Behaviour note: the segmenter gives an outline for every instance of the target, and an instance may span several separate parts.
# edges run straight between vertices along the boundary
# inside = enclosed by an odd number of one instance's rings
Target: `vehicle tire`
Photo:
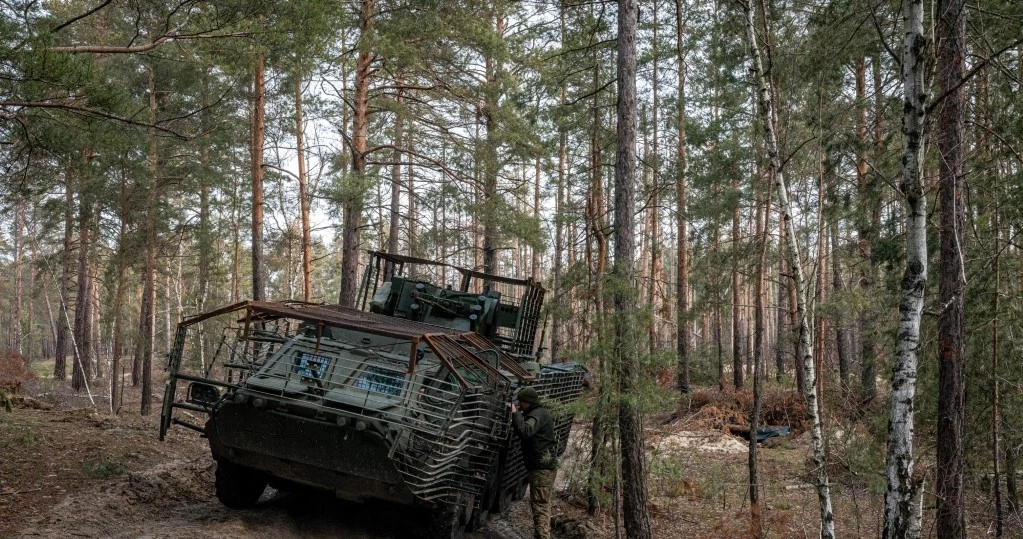
[[[522,479],[515,489],[513,495],[512,499],[515,501],[519,501],[525,498],[525,497],[529,484],[528,476]]]
[[[489,515],[489,511],[481,505],[481,507],[473,508],[467,523],[465,526],[465,530],[469,532],[473,532],[482,528],[486,523]]]
[[[264,491],[268,483],[268,479],[265,473],[222,459],[218,459],[215,475],[215,486],[217,498],[226,506],[233,509],[248,508],[254,506]]]
[[[510,505],[514,500],[518,486],[510,487],[508,489],[499,491],[493,501],[492,511],[496,514],[503,513]]]
[[[444,505],[428,509],[425,539],[463,539],[466,530],[465,521],[465,507],[461,504],[455,504],[453,505]]]

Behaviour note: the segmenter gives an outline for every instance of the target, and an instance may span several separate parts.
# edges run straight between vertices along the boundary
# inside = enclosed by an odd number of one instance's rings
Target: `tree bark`
[[[61,380],[66,380],[66,357],[69,349],[70,339],[69,313],[72,282],[71,276],[73,229],[73,210],[74,206],[73,185],[73,175],[70,170],[65,170],[65,224],[63,248],[61,258],[62,269],[60,287],[60,312],[58,313],[56,325],[54,379]]]
[[[995,538],[999,539],[1003,536],[1004,520],[1001,479],[1001,438],[999,360],[1000,346],[999,342],[1000,276],[1000,212],[999,203],[996,199],[995,203],[993,224],[994,236],[994,291],[992,305],[992,310],[994,317],[992,324],[992,350],[991,363],[992,391],[991,402],[992,406],[991,421],[992,432],[991,439],[995,516]],[[1011,474],[1015,474],[1015,469],[1007,470]]]
[[[252,208],[251,228],[252,300],[261,301],[265,299],[265,285],[263,275],[263,244],[264,198],[263,179],[264,175],[263,158],[263,149],[265,130],[265,62],[263,54],[259,52],[256,57],[254,69],[253,115],[252,122],[251,158]]]
[[[813,360],[813,350],[808,337],[808,319],[803,290],[804,280],[787,188],[782,170],[773,120],[773,104],[768,87],[767,76],[763,69],[760,50],[754,28],[755,16],[753,2],[743,5],[746,12],[745,31],[753,62],[752,74],[757,80],[758,107],[765,136],[765,147],[779,200],[780,219],[788,222],[785,238],[789,263],[793,271],[793,284],[796,291],[796,302],[799,326],[799,339],[806,384],[805,396],[811,423],[812,474],[818,497],[821,520],[820,539],[833,539],[835,535],[835,526],[831,500],[823,433],[823,427],[816,390],[816,370]]]
[[[401,151],[404,140],[404,134],[405,118],[399,109],[394,116],[394,152],[391,156],[391,225],[388,232],[387,241],[387,253],[398,254],[398,238],[401,232],[401,190],[402,186],[401,175]],[[404,76],[399,72],[396,78],[399,93],[395,99],[400,107],[402,100],[402,86],[404,82]],[[388,280],[394,272],[393,266],[388,262],[385,274],[384,280]]]
[[[394,149],[392,154],[389,227],[388,235],[387,252],[395,254],[399,253],[400,217],[400,197],[402,186],[401,168],[402,150],[404,139],[404,116],[400,110],[395,112],[393,141]],[[404,80],[403,73],[399,72],[396,76],[397,93],[396,100],[400,108],[403,99],[403,86]],[[388,262],[385,266],[384,281],[389,280],[394,271],[393,263]]]
[[[732,348],[733,387],[738,390],[744,386],[744,374],[742,356],[742,329],[740,311],[741,313],[741,284],[739,266],[741,257],[737,256],[740,236],[739,222],[740,216],[738,196],[732,210],[731,249],[733,255],[731,291],[732,299],[731,334]],[[738,190],[739,185],[737,177],[732,182],[733,189]]]
[[[944,539],[966,538],[965,485],[965,368],[966,356],[965,333],[965,204],[963,178],[964,154],[965,87],[961,85],[965,70],[965,3],[961,0],[945,0],[939,4],[937,55],[937,73],[941,95],[945,96],[939,107],[936,136],[939,156],[940,269],[938,333],[939,363],[936,474],[937,534]]]
[[[540,210],[541,170],[541,158],[536,156],[534,163],[533,205],[532,206],[534,220],[540,223],[541,214]],[[540,253],[541,249],[534,243],[530,250],[531,257],[530,266],[530,278],[535,281],[540,281]]]
[[[13,247],[14,251],[14,286],[12,302],[12,321],[11,326],[12,348],[17,354],[23,354],[22,337],[24,331],[22,324],[23,290],[24,286],[23,277],[23,260],[24,244],[25,206],[24,201],[20,196],[15,203],[13,229],[15,242]]]
[[[617,153],[615,167],[615,254],[614,271],[616,280],[614,294],[616,359],[619,364],[619,385],[623,398],[620,405],[619,422],[622,460],[623,510],[626,535],[632,539],[650,539],[651,531],[646,485],[644,444],[642,437],[642,421],[638,404],[634,397],[638,385],[639,371],[634,283],[635,271],[633,257],[635,253],[634,236],[636,148],[636,40],[638,9],[637,0],[619,0],[617,76],[618,86],[617,119]]]
[[[559,361],[563,331],[562,320],[570,314],[570,298],[562,289],[563,255],[565,248],[565,196],[567,176],[567,159],[568,147],[567,128],[560,126],[559,132],[558,167],[558,181],[556,189],[555,212],[555,247],[553,255],[553,288],[552,293],[554,307],[560,311],[552,319],[551,342],[550,340],[552,362]],[[566,42],[566,6],[559,4],[560,42],[564,49]],[[567,97],[567,84],[563,82],[560,87],[559,105],[564,107]]]
[[[589,140],[590,182],[585,206],[587,238],[586,247],[587,262],[593,276],[591,289],[597,326],[602,329],[606,328],[607,311],[605,307],[603,287],[608,253],[606,232],[607,228],[603,220],[605,213],[603,189],[603,168],[600,132],[602,126],[599,95],[600,79],[599,65],[594,51],[592,77],[593,101],[593,115]],[[611,398],[613,390],[611,362],[600,355],[598,359],[598,404],[591,427],[591,467],[588,478],[588,513],[593,516],[597,510],[597,491],[607,467],[607,445],[609,425],[613,425],[617,411]]]
[[[235,303],[241,300],[241,277],[240,273],[241,255],[240,251],[241,247],[241,226],[239,222],[241,215],[239,195],[239,182],[237,177],[232,177],[231,205],[231,231],[232,245],[231,268],[231,294],[230,292],[231,303]]]
[[[659,87],[658,36],[659,20],[658,7],[660,2],[654,2],[652,7],[653,17],[651,23],[653,27],[651,47],[652,59],[652,104],[651,108],[652,134],[651,140],[652,156],[649,160],[651,168],[651,184],[649,205],[650,219],[650,276],[647,303],[651,313],[648,337],[649,352],[652,356],[657,350],[659,306],[660,299],[659,286],[661,275],[660,216],[660,187],[659,130]]]
[[[38,258],[37,247],[37,242],[33,239],[29,244],[30,255],[29,266],[28,304],[26,341],[26,357],[31,361],[35,356],[34,317],[35,312],[34,307],[35,304],[34,295],[36,288],[36,267]],[[26,221],[26,231],[31,227],[30,237],[36,238],[35,230],[38,221],[35,207],[32,212],[31,226]],[[45,342],[44,339],[39,339],[40,343]]]
[[[786,266],[784,256],[780,256],[784,253],[784,222],[779,222],[779,246],[777,304],[775,335],[775,344],[776,382],[781,382],[786,372],[785,357],[791,337],[791,330],[789,326],[789,309],[788,305],[789,299],[789,279],[785,272]]]
[[[486,133],[486,138],[483,143],[482,200],[482,228],[483,272],[490,274],[497,274],[498,227],[497,223],[499,211],[497,185],[499,169],[498,156],[498,133],[499,125],[496,117],[499,112],[498,92],[499,79],[501,72],[501,61],[489,53],[485,60],[485,84],[487,89],[482,112]],[[489,13],[488,24],[493,25],[496,37],[504,34],[505,15],[499,13]]]
[[[352,167],[353,177],[351,181],[356,183],[344,204],[342,248],[341,287],[339,297],[339,304],[350,307],[354,306],[358,287],[359,248],[362,223],[363,199],[367,159],[369,98],[369,86],[373,71],[372,67],[373,55],[371,48],[374,18],[373,10],[376,0],[362,0],[360,15],[360,36],[356,66],[351,139]]]
[[[305,157],[302,82],[301,76],[297,76],[295,82],[296,132],[296,145],[298,169],[298,180],[302,235],[302,262],[303,284],[303,300],[307,302],[312,301],[312,288],[311,277],[312,271],[311,260],[310,202],[307,187],[308,182]]]
[[[677,199],[677,249],[676,314],[678,363],[677,384],[682,388],[689,388],[690,381],[689,347],[692,339],[689,327],[689,252],[687,222],[688,217],[687,206],[687,138],[686,127],[687,117],[685,107],[686,102],[685,81],[687,61],[683,41],[683,34],[685,27],[682,9],[682,0],[675,0],[676,44],[676,52],[678,63],[678,72],[677,121],[678,125],[677,144],[678,175],[676,179]]]
[[[154,350],[155,328],[155,257],[156,251],[155,214],[159,181],[158,176],[158,142],[155,130],[150,129],[149,175],[146,193],[146,211],[143,227],[146,244],[145,251],[145,264],[143,278],[143,293],[140,307],[139,332],[135,355],[135,363],[141,366],[141,396],[140,411],[141,415],[147,415],[151,412],[152,389],[152,358]],[[154,70],[149,68],[149,109],[151,123],[155,124],[157,116],[156,84]]]
[[[876,174],[869,173],[867,157],[866,74],[865,58],[858,58],[856,66],[855,84],[856,88],[857,118],[855,133],[858,147],[856,165],[857,185],[864,199],[868,210],[857,215],[857,242],[859,254],[863,261],[860,275],[859,286],[864,296],[870,298],[874,294],[875,266],[872,257],[873,246],[877,239],[877,228],[873,208],[877,200]],[[876,312],[866,311],[861,314],[859,321],[861,335],[860,368],[860,390],[865,401],[872,401],[877,394],[876,379]],[[879,118],[882,112],[878,108],[874,114]],[[877,67],[878,57],[873,57],[872,62]],[[879,91],[878,81],[875,79],[875,91]],[[874,69],[874,78],[878,77],[879,71]]]
[[[835,328],[836,349],[841,389],[843,394],[847,391],[850,368],[849,363],[849,333],[847,327],[849,319],[841,315],[836,319]],[[842,292],[844,285],[838,253],[839,249],[838,220],[836,217],[830,224],[830,229],[832,252],[831,260],[832,280],[832,289],[836,295]]]
[[[415,174],[413,161],[409,159],[406,171],[408,207],[408,214],[407,253],[411,256],[418,256],[419,250],[417,246],[417,228],[418,222],[416,217],[418,212],[417,201],[415,191]],[[415,148],[413,143],[415,134],[414,125],[410,125],[406,130],[406,141],[404,146],[410,152],[414,152]],[[442,260],[447,260],[446,246],[442,248]],[[442,275],[446,282],[447,272],[447,267],[442,267]],[[441,209],[443,213],[447,213],[447,208],[445,204]],[[414,267],[410,272],[410,276],[415,278]],[[446,226],[446,219],[442,226]]]
[[[1016,480],[1017,470],[1017,458],[1020,446],[1014,446],[1010,439],[1006,439],[1004,452],[1006,476],[1006,503],[1009,514],[1018,517],[1020,511]],[[1001,414],[1002,432],[1008,433],[1011,425],[1007,415]]]
[[[75,351],[73,363],[71,386],[74,391],[80,391],[85,388],[91,376],[92,345],[92,302],[89,293],[89,255],[92,212],[91,195],[84,191],[86,185],[84,181],[80,184],[79,203],[79,234],[77,294],[75,304],[74,331],[74,343]]]
[[[115,414],[119,413],[121,405],[121,371],[120,362],[122,343],[122,311],[124,302],[126,261],[125,244],[127,229],[126,213],[123,207],[120,213],[120,225],[117,242],[116,259],[116,276],[113,327],[113,344],[110,383],[111,406],[110,411]]]
[[[101,306],[98,291],[98,283],[99,263],[93,260],[90,265],[89,276],[89,285],[87,293],[90,298],[90,325],[92,349],[91,355],[94,360],[94,368],[92,372],[92,378],[96,379],[103,378],[105,371],[103,364],[102,352],[103,348],[102,337],[100,329],[101,325]],[[93,232],[94,237],[99,238],[99,222],[97,216],[94,222],[95,228]]]
[[[900,318],[895,362],[892,373],[892,390],[888,432],[885,507],[883,538],[888,539],[914,538],[920,535],[923,485],[913,472],[914,405],[921,320],[927,273],[926,220],[926,199],[922,178],[926,87],[924,83],[925,38],[923,34],[924,0],[907,0],[903,5],[905,36],[902,61],[904,100],[902,123],[903,146],[901,191],[906,200],[907,219],[906,228],[906,266],[903,277],[899,313]]]
[[[755,537],[764,537],[764,532],[762,522],[763,508],[760,501],[757,455],[757,437],[762,405],[762,383],[764,359],[765,321],[765,283],[766,277],[768,236],[766,232],[770,222],[771,192],[769,184],[765,192],[763,205],[758,203],[756,233],[759,243],[759,248],[756,275],[754,340],[753,345],[753,408],[751,416],[748,458],[749,478],[749,494],[750,498],[752,531]],[[766,175],[767,180],[771,177]]]

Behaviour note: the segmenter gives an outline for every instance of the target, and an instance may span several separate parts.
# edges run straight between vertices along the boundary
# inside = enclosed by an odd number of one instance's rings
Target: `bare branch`
[[[1009,50],[1023,43],[1023,38],[1019,38],[986,58],[977,64],[967,73],[962,78],[957,84],[947,89],[944,93],[933,100],[926,110],[928,116],[943,102],[945,98],[959,90],[962,86],[971,80],[979,71],[987,66],[990,62]]]
[[[52,29],[50,33],[57,33],[67,27],[75,23],[96,13],[110,4],[113,0],[106,0],[94,8],[65,22]]]
[[[202,39],[234,37],[244,37],[248,35],[244,33],[214,34],[207,33],[183,34],[168,33],[159,37],[147,44],[123,46],[89,45],[50,47],[46,50],[51,52],[75,54],[89,53],[108,54],[134,54],[150,51],[165,43],[169,42]],[[174,31],[180,29],[175,27]]]
[[[188,140],[188,137],[171,129],[155,124],[147,123],[124,117],[100,110],[68,103],[46,102],[0,101],[0,107],[36,108],[64,110],[78,114],[111,120],[126,124],[155,129],[162,132],[170,135],[182,140]],[[10,113],[4,113],[5,116],[10,117],[15,116]]]

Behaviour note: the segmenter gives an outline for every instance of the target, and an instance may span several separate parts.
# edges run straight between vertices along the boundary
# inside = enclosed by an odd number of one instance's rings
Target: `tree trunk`
[[[231,272],[231,303],[235,303],[241,300],[240,266],[241,262],[241,227],[239,223],[241,215],[239,200],[239,183],[237,177],[232,177],[232,202],[231,213],[232,217],[231,221],[232,245]]]
[[[593,114],[589,144],[590,168],[590,180],[585,209],[587,234],[587,261],[593,277],[591,289],[597,326],[602,329],[606,328],[607,311],[605,307],[603,286],[608,255],[606,229],[603,219],[605,214],[603,190],[603,167],[600,136],[602,126],[599,96],[600,78],[599,65],[594,51],[593,66]],[[600,355],[598,359],[598,381],[599,385],[598,404],[591,427],[591,466],[588,477],[588,513],[593,516],[598,509],[596,495],[607,466],[607,442],[609,426],[613,424],[618,412],[612,399],[613,390],[611,362]],[[596,250],[590,248],[591,243],[595,244]]]
[[[865,262],[861,275],[860,286],[865,297],[874,297],[878,271],[878,266],[873,257],[873,249],[879,238],[881,222],[882,200],[880,189],[882,180],[880,173],[876,171],[864,177],[864,183],[858,185],[866,208],[861,217],[858,241],[861,256]],[[864,401],[868,402],[874,399],[877,393],[876,363],[879,356],[877,310],[864,312],[860,320],[860,355],[861,369],[860,386]],[[879,55],[871,57],[874,98],[873,153],[875,162],[880,162],[885,151],[885,130],[881,121],[886,105]],[[863,144],[866,145],[866,133],[863,133]]]
[[[154,349],[155,327],[155,255],[156,251],[155,214],[159,181],[158,174],[158,141],[155,130],[150,127],[149,180],[146,192],[146,211],[143,227],[146,244],[145,251],[145,264],[143,278],[143,294],[140,307],[139,328],[134,362],[141,367],[141,396],[140,411],[141,415],[147,415],[151,412],[152,389],[152,360]],[[157,105],[155,75],[151,67],[149,73],[149,103],[151,123],[155,124],[157,116]]]
[[[615,250],[614,274],[617,282],[614,290],[616,360],[619,365],[619,387],[623,395],[634,395],[638,388],[639,375],[638,344],[635,308],[634,269],[635,240],[633,218],[635,213],[636,123],[636,39],[638,8],[636,0],[619,0],[617,77],[618,85],[617,120],[617,153],[615,167],[615,226],[614,230]],[[637,401],[627,397],[620,402],[619,422],[622,459],[623,511],[626,535],[632,539],[650,539],[651,530],[646,483],[642,420]]]
[[[937,73],[941,95],[946,95],[939,108],[936,134],[939,157],[940,271],[938,332],[939,364],[936,472],[937,534],[944,539],[966,538],[965,487],[965,366],[966,358],[965,335],[965,204],[963,178],[964,157],[963,140],[965,113],[965,88],[960,84],[965,72],[965,3],[961,0],[947,0],[941,3],[938,25]]]
[[[906,234],[906,266],[903,277],[899,313],[900,318],[895,362],[892,373],[892,390],[888,434],[884,530],[884,539],[916,538],[920,534],[923,486],[919,478],[914,477],[913,437],[914,431],[914,406],[921,319],[927,275],[926,220],[926,200],[922,178],[926,88],[924,84],[924,68],[925,40],[923,34],[923,0],[907,0],[903,5],[905,36],[902,61],[904,92],[904,102],[902,122],[903,146],[901,191],[906,200],[907,213]]]
[[[79,204],[79,236],[77,294],[75,304],[74,331],[74,344],[75,350],[71,384],[73,391],[80,391],[85,389],[91,376],[92,345],[92,302],[89,293],[89,254],[92,211],[92,204],[90,195],[84,191],[86,183],[82,182]]]
[[[1006,439],[1004,452],[1006,476],[1006,503],[1009,514],[1018,518],[1020,511],[1016,480],[1017,474],[1017,459],[1020,446],[1014,444],[1010,439]],[[1005,413],[1001,417],[1002,427],[1002,431],[1008,434],[1010,431],[1010,421]]]
[[[265,129],[265,62],[262,52],[259,52],[255,61],[251,150],[252,210],[251,228],[252,300],[261,301],[265,299],[265,285],[263,275],[263,241],[264,199],[263,178],[264,174],[263,161],[263,149]]]
[[[417,214],[417,202],[415,192],[415,175],[413,161],[409,160],[407,166],[406,172],[408,207],[408,214],[407,253],[411,256],[418,256],[419,250],[417,247]],[[410,125],[406,130],[406,138],[405,147],[410,153],[416,151],[413,144],[414,138],[414,125]],[[447,268],[442,266],[442,274],[446,282]],[[445,204],[441,209],[443,213],[447,213],[447,208]],[[415,278],[414,267],[410,272],[410,276]],[[442,253],[446,253],[446,246],[442,246]],[[447,255],[442,255],[441,259],[446,261]],[[446,226],[446,221],[445,219],[442,226]]]
[[[541,158],[536,156],[534,163],[533,205],[532,206],[534,220],[540,223],[541,215],[540,209],[541,169]],[[530,250],[531,257],[530,264],[530,278],[535,281],[540,281],[540,247],[534,243]]]
[[[760,51],[754,28],[754,7],[751,3],[744,5],[746,12],[745,31],[753,62],[752,74],[757,78],[758,107],[765,136],[765,145],[779,200],[780,219],[787,222],[785,238],[787,256],[792,269],[799,326],[799,348],[803,355],[802,359],[806,385],[805,395],[811,424],[811,442],[813,469],[812,474],[818,497],[821,520],[820,539],[833,539],[835,535],[835,526],[831,500],[823,433],[823,427],[816,390],[816,370],[813,360],[813,350],[808,338],[809,325],[803,290],[804,280],[787,188],[778,151],[773,119],[773,103],[768,89],[767,75],[763,70]]]
[[[482,214],[482,229],[483,272],[490,274],[497,274],[498,227],[497,222],[499,209],[498,202],[497,182],[499,170],[498,155],[498,132],[499,127],[496,117],[498,113],[499,104],[497,100],[499,80],[501,73],[501,62],[489,54],[485,59],[486,94],[483,113],[486,131],[486,138],[483,143]],[[502,36],[504,32],[505,18],[503,14],[492,13],[488,14],[488,24],[494,25],[495,35]]]
[[[996,199],[995,203],[993,227],[994,231],[994,291],[992,305],[992,310],[994,317],[992,324],[992,356],[991,360],[992,394],[991,398],[992,408],[991,420],[992,432],[991,436],[994,498],[996,527],[995,534],[996,539],[1001,539],[1003,534],[1004,520],[1002,497],[1001,474],[1001,428],[1000,413],[999,346],[1000,270],[1000,212],[999,203]],[[1015,470],[1009,470],[1009,474],[1015,474]]]
[[[789,326],[789,291],[789,280],[785,270],[786,266],[784,256],[779,256],[778,267],[777,305],[775,337],[776,382],[781,382],[786,371],[785,360],[785,355],[788,348],[788,344],[791,340],[791,330]],[[779,222],[779,255],[784,254],[784,238],[785,226],[784,222]]]
[[[731,288],[732,302],[731,330],[732,348],[733,387],[738,390],[744,386],[744,374],[742,356],[741,295],[740,264],[740,257],[737,255],[740,237],[739,221],[740,217],[740,210],[737,198],[732,210],[732,216],[731,239],[732,243],[731,250],[733,255],[732,268],[732,284]],[[732,187],[738,192],[739,186],[737,177],[733,179]]]
[[[840,314],[835,323],[835,329],[836,349],[841,389],[844,394],[848,388],[849,368],[849,336],[847,328],[848,319]],[[838,220],[836,217],[830,225],[832,252],[831,260],[832,280],[832,289],[836,295],[840,294],[844,288],[844,283],[841,271],[841,266],[837,253],[839,249]]]
[[[758,204],[756,234],[759,241],[759,249],[756,274],[754,341],[753,339],[753,408],[751,416],[748,459],[752,533],[756,537],[764,537],[762,522],[763,507],[760,502],[757,460],[757,436],[762,404],[762,382],[764,359],[765,317],[765,285],[767,265],[767,247],[769,240],[766,232],[770,222],[771,192],[770,185],[767,185],[763,204]]]
[[[404,128],[405,118],[400,111],[396,111],[394,118],[394,151],[391,155],[391,217],[387,240],[387,253],[398,255],[398,239],[401,233],[401,167],[402,145],[405,140]],[[401,105],[404,80],[404,74],[398,71],[395,84],[398,88],[398,94],[395,100]],[[384,268],[384,280],[390,280],[394,272],[394,264],[387,262]]]
[[[650,275],[647,302],[651,314],[648,332],[649,353],[653,355],[657,349],[659,306],[659,284],[661,280],[661,272],[660,231],[659,227],[660,191],[659,126],[659,87],[658,34],[659,22],[658,7],[660,2],[654,2],[652,7],[653,17],[650,23],[653,27],[651,44],[652,62],[652,105],[651,109],[652,131],[651,143],[652,149],[652,156],[649,161],[651,168],[651,184],[649,205],[650,215]]]
[[[690,382],[689,348],[692,337],[689,328],[689,252],[687,222],[688,217],[687,206],[687,153],[685,73],[687,65],[686,54],[683,44],[683,34],[685,27],[682,9],[682,0],[675,0],[676,44],[676,52],[679,66],[677,72],[678,79],[677,114],[678,129],[677,138],[677,149],[678,175],[676,180],[677,198],[677,249],[676,312],[678,364],[677,383],[681,388],[689,388]]]
[[[717,362],[717,375],[719,392],[723,392],[726,385],[725,365],[724,360],[723,323],[721,309],[724,299],[722,296],[721,276],[715,276],[715,283],[714,294],[715,298],[713,310],[713,328],[716,358]],[[711,249],[713,258],[717,258],[720,251],[720,232],[716,222],[712,228],[713,241]]]
[[[561,277],[563,269],[563,253],[565,249],[565,225],[564,221],[565,211],[565,193],[567,174],[567,158],[568,148],[567,131],[566,127],[559,127],[558,179],[555,204],[555,247],[553,255],[553,306],[559,310],[552,318],[551,345],[551,361],[555,362],[560,360],[560,352],[562,340],[562,319],[570,314],[570,305],[566,305],[570,300],[561,287]],[[566,30],[565,13],[567,8],[563,5],[559,5],[560,39],[562,48],[566,43]],[[566,84],[562,83],[560,87],[559,105],[564,106],[567,96]]]
[[[404,115],[399,111],[395,113],[393,141],[394,147],[392,158],[391,171],[390,208],[387,253],[397,254],[399,250],[400,220],[400,196],[402,187],[401,174],[402,147],[404,140]],[[403,73],[399,72],[396,76],[397,95],[396,100],[400,108],[403,98],[403,84],[404,80]],[[389,280],[394,271],[393,263],[388,262],[385,266],[384,280]]]
[[[35,269],[38,258],[37,247],[37,241],[33,239],[29,244],[30,253],[29,268],[28,303],[26,342],[26,356],[30,361],[35,357],[34,336],[34,307],[35,303],[34,299],[34,295],[36,288],[36,273]],[[35,208],[33,208],[32,215],[30,237],[36,238],[35,232],[38,221]],[[26,232],[30,226],[26,223]],[[44,340],[40,338],[40,343]]]
[[[120,225],[117,242],[116,265],[115,301],[113,307],[114,312],[113,325],[113,344],[110,383],[111,407],[111,413],[119,413],[121,406],[121,373],[120,360],[122,344],[122,312],[124,300],[125,286],[124,282],[126,268],[125,243],[127,232],[126,212],[122,206],[120,217]]]
[[[23,290],[24,286],[23,277],[24,228],[25,222],[25,206],[24,201],[20,196],[15,204],[13,228],[15,242],[13,247],[14,251],[14,286],[12,302],[12,321],[11,326],[12,348],[17,354],[23,354],[22,336],[24,331],[22,324]]]
[[[89,285],[87,293],[90,299],[90,317],[92,352],[91,354],[95,362],[95,368],[92,373],[94,379],[103,378],[105,370],[103,366],[102,355],[102,338],[100,330],[101,321],[100,317],[101,309],[97,283],[98,279],[99,267],[98,262],[94,261],[90,265],[89,276]],[[99,235],[99,224],[98,219],[94,223],[96,226],[93,233],[98,239]]]
[[[214,253],[214,237],[212,232],[210,198],[210,156],[208,146],[203,145],[200,152],[202,166],[200,180],[198,227],[196,241],[198,250],[197,271],[198,288],[197,295],[197,311],[201,313],[206,312],[206,305],[209,293]],[[204,373],[206,369],[206,358],[211,352],[208,348],[213,340],[205,335],[204,325],[201,321],[198,326],[199,357],[200,365]],[[204,92],[204,103],[207,103]]]
[[[356,65],[351,141],[353,182],[357,183],[344,204],[342,251],[341,286],[339,301],[341,305],[350,307],[354,306],[357,294],[360,238],[367,157],[369,86],[373,71],[372,67],[373,57],[370,38],[373,30],[375,0],[362,0],[360,15],[360,38],[358,46],[359,52]]]
[[[296,77],[295,84],[296,130],[296,145],[298,169],[298,180],[302,235],[302,262],[303,284],[303,300],[307,302],[312,301],[311,266],[311,241],[310,218],[310,202],[307,187],[308,180],[305,159],[302,82],[301,77]]]
[[[60,287],[60,312],[58,313],[56,326],[54,378],[58,380],[66,380],[66,358],[69,348],[70,340],[69,307],[72,283],[71,274],[74,195],[73,197],[73,174],[67,169],[65,187],[65,223],[63,249],[61,258],[62,268]]]

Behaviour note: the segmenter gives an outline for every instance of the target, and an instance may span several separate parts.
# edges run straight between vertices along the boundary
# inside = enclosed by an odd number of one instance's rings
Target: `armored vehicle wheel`
[[[516,493],[517,487],[511,487],[504,490],[498,491],[493,502],[492,511],[497,514],[503,513],[511,504]]]
[[[515,489],[512,497],[513,501],[518,501],[524,499],[529,485],[528,477],[521,480],[521,481]]]
[[[215,475],[215,486],[217,498],[226,506],[234,509],[253,507],[259,499],[268,484],[268,479],[265,474],[256,470],[230,462],[224,459],[218,459]]]
[[[481,507],[473,509],[468,522],[465,527],[465,530],[471,532],[481,529],[487,521],[489,515],[489,511]]]
[[[429,511],[427,515],[426,530],[425,539],[463,539],[466,529],[465,523],[466,516],[465,507],[461,504],[447,505],[435,508]]]

